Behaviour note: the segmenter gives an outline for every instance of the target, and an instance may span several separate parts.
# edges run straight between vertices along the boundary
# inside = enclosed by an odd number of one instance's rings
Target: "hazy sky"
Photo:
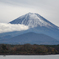
[[[0,23],[7,23],[13,20],[22,15],[30,12],[35,13],[37,13],[41,15],[50,21],[58,26],[59,26],[59,0],[0,0]]]

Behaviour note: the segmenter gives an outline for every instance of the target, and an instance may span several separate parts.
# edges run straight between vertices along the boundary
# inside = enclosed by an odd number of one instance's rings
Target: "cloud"
[[[29,27],[24,25],[18,24],[12,24],[8,23],[10,24],[4,23],[0,23],[0,33],[7,32],[17,31],[21,31],[29,29]]]

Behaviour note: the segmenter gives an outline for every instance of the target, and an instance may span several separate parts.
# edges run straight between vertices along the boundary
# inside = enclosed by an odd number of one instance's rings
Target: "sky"
[[[59,0],[0,0],[0,23],[7,23],[25,14],[30,12],[33,13],[38,13],[39,14],[54,24],[58,26],[59,26]]]

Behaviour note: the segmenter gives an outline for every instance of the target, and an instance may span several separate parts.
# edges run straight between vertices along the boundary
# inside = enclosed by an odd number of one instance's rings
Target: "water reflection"
[[[59,59],[59,55],[5,55],[7,56],[3,55],[5,56],[0,55],[0,59]]]

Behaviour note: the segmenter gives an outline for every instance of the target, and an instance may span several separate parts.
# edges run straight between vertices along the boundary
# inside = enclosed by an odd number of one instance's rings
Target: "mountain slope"
[[[48,21],[44,18],[38,14],[36,13],[29,13],[27,14],[26,14],[10,22],[12,24],[23,24],[28,26],[31,27],[43,26],[48,27],[58,27],[56,26],[50,22]]]
[[[30,29],[31,31],[29,32],[41,33],[52,37],[58,40],[59,40],[59,30],[57,26],[53,24],[43,17],[36,13],[30,13],[26,14],[10,22],[12,24],[22,24],[27,25]]]
[[[12,44],[16,43],[14,44],[24,44],[28,43],[33,44],[46,44],[51,45],[58,44],[59,42],[58,40],[57,42],[57,40],[53,38],[43,34],[39,34],[31,32],[27,33],[20,35],[14,37],[4,41],[7,41],[4,43],[8,43],[7,42]]]

